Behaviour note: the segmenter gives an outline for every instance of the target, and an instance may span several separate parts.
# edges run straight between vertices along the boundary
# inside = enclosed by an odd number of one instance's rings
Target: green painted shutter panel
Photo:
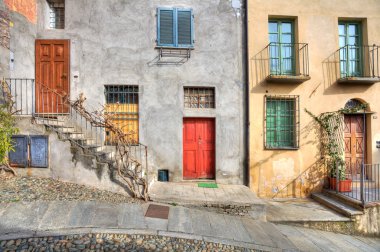
[[[295,101],[290,99],[288,100],[268,99],[266,102],[266,147],[271,148],[294,147],[295,145],[295,113]]]
[[[174,45],[174,20],[173,16],[174,14],[173,10],[159,10],[159,44],[162,45]]]
[[[191,11],[187,10],[189,11],[178,10],[177,14],[178,18],[178,45],[191,45],[192,43],[192,16]]]

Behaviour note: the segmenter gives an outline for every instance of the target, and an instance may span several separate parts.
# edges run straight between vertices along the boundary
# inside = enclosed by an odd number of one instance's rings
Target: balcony
[[[355,45],[347,45],[340,48],[334,55],[336,64],[339,64],[339,73],[338,77],[337,82],[341,84],[373,84],[380,81],[379,54],[379,46],[373,45],[365,45],[361,46]]]
[[[265,79],[267,82],[284,83],[290,83],[299,84],[304,82],[310,79],[309,72],[309,64],[308,43],[277,43],[271,42],[256,56],[256,60],[259,60],[264,67],[265,71]]]

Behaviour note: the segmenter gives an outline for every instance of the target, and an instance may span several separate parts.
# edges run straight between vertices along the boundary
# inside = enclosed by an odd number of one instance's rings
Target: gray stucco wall
[[[21,78],[34,78],[34,47],[35,39],[71,39],[70,69],[71,98],[83,91],[91,107],[99,107],[104,104],[104,84],[118,84],[139,85],[140,142],[149,147],[150,169],[156,175],[156,169],[169,169],[171,181],[182,181],[182,126],[184,117],[214,117],[216,121],[216,182],[240,184],[244,181],[244,97],[245,84],[243,58],[245,56],[243,38],[243,18],[236,14],[236,9],[232,8],[230,0],[182,0],[172,1],[144,0],[138,1],[116,0],[66,0],[66,18],[64,31],[47,29],[46,0],[37,0],[38,20],[36,25],[27,22],[24,17],[15,12],[11,14],[14,24],[11,33],[11,49],[15,54],[14,70],[6,77]],[[181,7],[192,8],[195,20],[195,49],[191,53],[191,57],[185,64],[166,66],[154,64],[159,52],[156,48],[156,7]],[[183,86],[200,86],[215,87],[216,108],[208,111],[203,111],[184,109]]]

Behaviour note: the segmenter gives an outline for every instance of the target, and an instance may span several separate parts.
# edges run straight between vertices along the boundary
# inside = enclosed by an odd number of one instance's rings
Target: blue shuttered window
[[[157,41],[157,45],[161,47],[174,47],[189,48],[193,47],[194,37],[193,20],[192,9],[165,8],[157,8],[157,35],[158,37]]]

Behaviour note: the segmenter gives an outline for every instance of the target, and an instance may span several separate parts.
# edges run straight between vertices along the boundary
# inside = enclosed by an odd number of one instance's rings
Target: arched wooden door
[[[359,179],[361,166],[366,160],[366,149],[365,138],[366,140],[365,131],[365,116],[362,114],[345,114],[344,117],[344,142],[345,154],[346,172],[350,173],[353,179]]]

